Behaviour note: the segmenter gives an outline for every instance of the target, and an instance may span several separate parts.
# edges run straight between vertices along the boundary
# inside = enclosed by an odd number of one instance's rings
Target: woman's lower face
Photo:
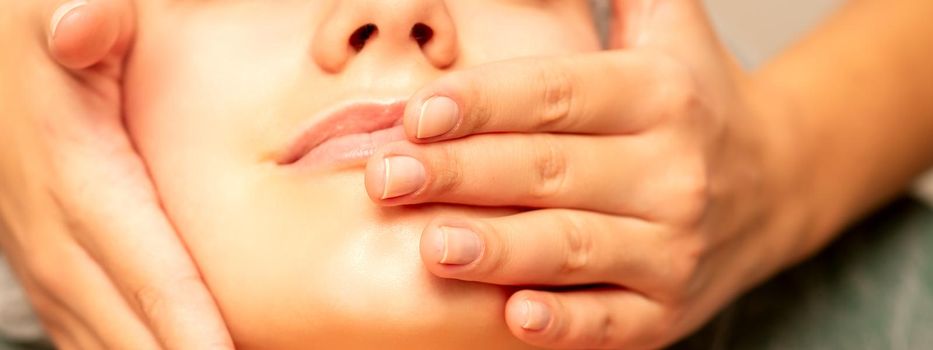
[[[126,81],[128,125],[149,167],[169,216],[181,234],[217,300],[237,344],[243,348],[421,348],[508,349],[524,347],[508,333],[503,317],[504,303],[510,292],[508,288],[440,279],[429,275],[421,263],[418,247],[422,227],[436,215],[491,216],[507,214],[509,210],[434,205],[409,208],[379,208],[366,197],[360,162],[352,161],[337,168],[304,163],[283,164],[281,156],[304,130],[324,118],[322,113],[351,101],[371,103],[403,101],[420,87],[445,73],[508,58],[591,51],[599,49],[586,1],[345,1],[316,0],[189,2],[165,0],[139,5],[139,33]]]

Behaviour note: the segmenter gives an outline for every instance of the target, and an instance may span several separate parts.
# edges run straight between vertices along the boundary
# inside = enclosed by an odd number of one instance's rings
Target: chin
[[[350,349],[529,349],[510,334],[504,318],[505,303],[514,290],[498,286],[436,278],[424,268],[419,251],[420,230],[437,215],[480,216],[500,216],[512,211],[429,205],[410,208],[379,208],[370,201],[362,188],[362,173],[356,170],[311,177],[293,173],[259,176],[256,181],[237,181],[236,185],[223,181],[175,177],[178,183],[200,183],[197,191],[163,181],[166,208],[178,227],[219,306],[239,349],[296,349],[319,348]]]

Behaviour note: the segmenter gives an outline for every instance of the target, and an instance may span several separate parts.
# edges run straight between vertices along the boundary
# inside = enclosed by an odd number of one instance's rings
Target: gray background
[[[714,23],[723,39],[735,54],[750,67],[754,67],[769,59],[803,35],[845,1],[839,0],[705,0]],[[915,186],[920,197],[929,203],[933,203],[933,171]]]

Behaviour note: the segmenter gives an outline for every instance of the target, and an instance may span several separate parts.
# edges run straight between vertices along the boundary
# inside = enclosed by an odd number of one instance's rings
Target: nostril
[[[375,25],[370,23],[363,26],[359,28],[350,36],[349,43],[354,50],[358,52],[362,50],[368,40],[377,34],[378,34],[378,29]]]
[[[430,27],[422,23],[417,23],[412,27],[410,35],[419,45],[419,46],[423,46],[429,42],[433,38],[434,34],[434,30]]]

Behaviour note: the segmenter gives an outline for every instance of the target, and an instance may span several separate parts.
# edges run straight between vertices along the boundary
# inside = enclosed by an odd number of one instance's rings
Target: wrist
[[[749,253],[758,266],[748,277],[751,284],[756,284],[805,259],[822,247],[826,235],[825,224],[820,222],[822,206],[814,200],[813,181],[814,172],[819,172],[813,166],[813,160],[809,158],[819,150],[812,147],[817,145],[807,133],[806,119],[800,101],[771,80],[758,76],[752,76],[744,83],[750,128],[755,140],[756,156],[754,160],[757,190],[751,191],[745,201],[758,204],[757,220],[750,224],[754,243]]]

